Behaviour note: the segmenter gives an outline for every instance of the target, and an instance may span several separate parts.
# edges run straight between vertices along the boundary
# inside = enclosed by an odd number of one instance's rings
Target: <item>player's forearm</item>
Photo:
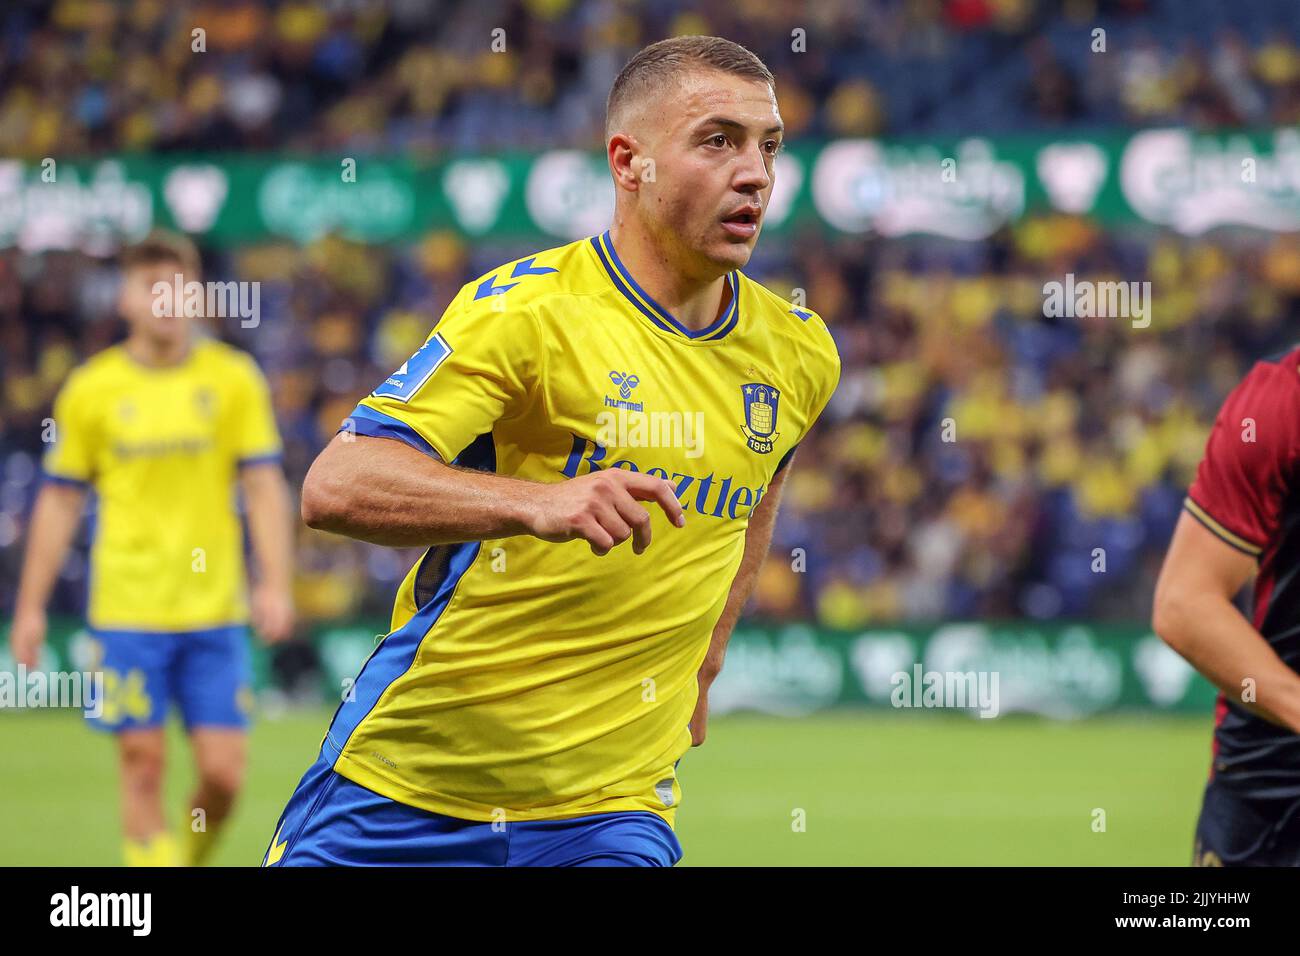
[[[243,482],[250,537],[261,580],[274,587],[288,589],[292,583],[292,524],[289,491],[279,464],[261,464],[246,469]]]
[[[784,471],[773,482],[766,495],[750,520],[746,533],[744,552],[724,609],[713,631],[708,651],[700,670],[700,677],[706,681],[711,681],[720,673],[730,638],[757,583],[758,573],[769,551],[784,480]]]
[[[311,467],[303,487],[302,519],[313,528],[387,546],[425,546],[510,536],[529,532],[529,502],[540,486],[536,483],[445,465],[395,440],[358,437],[346,442],[338,435]]]
[[[730,638],[756,585],[758,572],[767,553],[771,534],[761,546],[747,541],[741,564],[731,588],[723,612],[713,630],[709,648],[700,670],[701,677],[711,681],[720,673]]]
[[[76,488],[48,484],[39,492],[33,512],[16,602],[18,609],[43,610],[46,606],[80,521],[85,498],[85,492]]]
[[[1227,598],[1215,593],[1168,592],[1157,593],[1154,623],[1160,637],[1187,660],[1230,698],[1270,722],[1300,733],[1300,676],[1283,662],[1272,648]]]

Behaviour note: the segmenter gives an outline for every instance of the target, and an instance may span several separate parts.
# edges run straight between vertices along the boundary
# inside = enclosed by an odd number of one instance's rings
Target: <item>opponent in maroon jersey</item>
[[[1300,347],[1258,363],[1222,404],[1157,583],[1152,624],[1158,634],[1218,687],[1212,763],[1196,833],[1194,863],[1198,865],[1300,865],[1300,446]],[[1253,617],[1247,621],[1232,602],[1250,576],[1255,575]]]

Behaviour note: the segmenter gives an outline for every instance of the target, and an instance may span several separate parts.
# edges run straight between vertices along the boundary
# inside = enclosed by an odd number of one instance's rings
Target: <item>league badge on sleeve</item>
[[[419,390],[442,363],[452,353],[452,349],[439,334],[434,334],[418,351],[371,393],[376,397],[387,397],[405,403]]]
[[[749,383],[742,386],[745,415],[745,422],[742,431],[751,450],[764,454],[770,453],[780,435],[776,430],[780,393],[775,387],[761,383]]]

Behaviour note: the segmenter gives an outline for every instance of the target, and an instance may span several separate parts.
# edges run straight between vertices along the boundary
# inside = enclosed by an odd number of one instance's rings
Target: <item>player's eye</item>
[[[707,141],[709,144],[721,148],[726,146],[728,142],[727,136],[721,133],[717,133],[709,137]]]
[[[783,144],[779,141],[773,140],[768,140],[763,145],[764,150],[770,155],[776,155],[780,150]]]

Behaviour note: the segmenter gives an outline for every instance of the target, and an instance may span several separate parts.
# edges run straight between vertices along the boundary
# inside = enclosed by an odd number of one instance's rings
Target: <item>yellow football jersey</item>
[[[121,345],[104,350],[72,373],[56,400],[53,414],[55,441],[43,464],[48,479],[89,485],[97,493],[98,505],[91,563],[88,620],[92,628],[104,630],[189,631],[246,622],[247,608],[242,531],[235,505],[235,482],[239,465],[279,457],[280,445],[265,379],[250,356],[218,342],[201,338],[181,364],[157,369],[137,363]]]
[[[687,517],[680,530],[651,502],[653,543],[639,556],[628,542],[597,558],[584,540],[555,544],[523,536],[431,548],[411,570],[397,593],[389,635],[379,644],[337,711],[324,743],[338,773],[380,794],[429,811],[471,820],[532,820],[631,810],[653,811],[672,825],[681,796],[674,767],[691,742],[688,724],[698,696],[696,677],[742,558],[747,522],[781,464],[822,411],[839,379],[839,358],[822,318],[787,302],[735,271],[727,277],[731,304],[711,327],[691,333],[651,299],[621,265],[607,233],[513,262],[463,287],[419,351],[360,404],[343,429],[399,440],[449,462],[540,482],[558,482],[616,466],[672,480]]]

